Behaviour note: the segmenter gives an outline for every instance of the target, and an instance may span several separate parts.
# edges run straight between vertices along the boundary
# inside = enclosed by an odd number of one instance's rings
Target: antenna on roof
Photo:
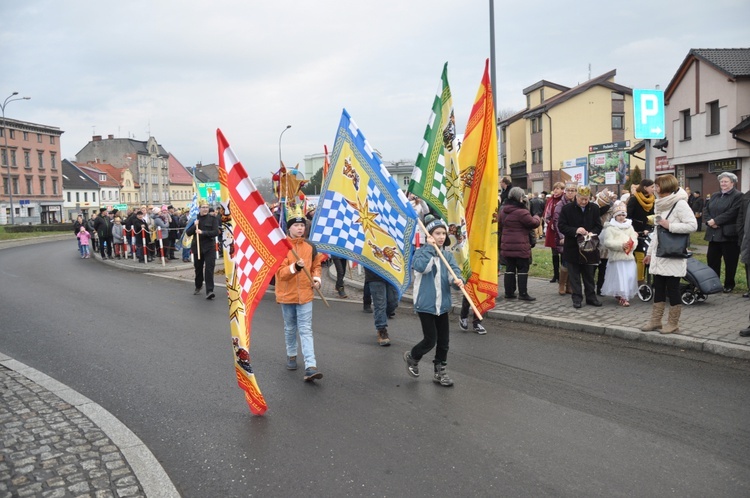
[[[588,66],[588,80],[592,79],[591,78],[591,63],[589,63]]]

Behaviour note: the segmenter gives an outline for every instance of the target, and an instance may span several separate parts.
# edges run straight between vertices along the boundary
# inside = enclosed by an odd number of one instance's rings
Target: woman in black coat
[[[738,181],[737,176],[729,172],[725,172],[718,175],[720,191],[713,194],[704,209],[703,216],[706,225],[705,240],[709,242],[707,253],[707,264],[720,276],[722,258],[725,266],[724,293],[732,292],[735,286],[735,278],[740,252],[738,241],[737,221],[743,194],[735,188]]]

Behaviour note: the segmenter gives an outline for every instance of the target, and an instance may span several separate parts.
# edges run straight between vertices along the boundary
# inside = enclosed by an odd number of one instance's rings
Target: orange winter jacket
[[[314,287],[304,272],[295,270],[296,259],[290,250],[286,257],[277,271],[275,278],[275,291],[277,304],[305,304],[313,300],[314,294]],[[288,238],[297,254],[305,263],[305,267],[309,270],[314,279],[320,280],[321,274],[321,262],[324,256],[318,252],[313,262],[313,244],[303,238]]]

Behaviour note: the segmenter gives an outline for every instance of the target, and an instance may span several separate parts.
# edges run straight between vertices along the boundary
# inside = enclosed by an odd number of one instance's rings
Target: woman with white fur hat
[[[601,289],[602,295],[615,297],[622,306],[630,306],[629,301],[637,292],[637,268],[633,250],[637,244],[637,234],[632,226],[632,221],[627,218],[627,206],[618,201],[612,208],[613,216],[602,231],[603,235],[602,243],[608,250],[608,261],[605,275],[604,284]]]

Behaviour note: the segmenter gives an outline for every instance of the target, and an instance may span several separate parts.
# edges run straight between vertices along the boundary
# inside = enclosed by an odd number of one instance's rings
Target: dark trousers
[[[553,248],[552,250],[552,256],[553,274],[553,278],[557,280],[559,280],[560,256]]]
[[[105,250],[106,252],[106,256],[112,258],[112,249],[113,239],[111,236],[107,238],[100,237],[99,242],[99,249],[100,255],[103,259],[105,256]]]
[[[604,283],[606,271],[606,267],[609,259],[601,258],[599,265],[595,268],[597,268],[596,289],[600,293]]]
[[[722,257],[723,258],[725,267],[724,287],[731,289],[735,287],[735,276],[738,264],[740,253],[740,248],[735,239],[734,241],[718,242],[709,242],[707,253],[707,265],[715,271],[718,276],[720,275]]]
[[[595,265],[581,264],[568,261],[567,266],[569,276],[568,280],[571,286],[572,292],[572,299],[574,303],[581,303],[584,293],[587,302],[596,300],[594,273]],[[583,279],[583,291],[582,293],[581,278]]]
[[[696,216],[697,226],[697,231],[700,232],[702,231],[702,216]]]
[[[517,275],[525,275],[527,278],[530,265],[529,259],[525,258],[506,257],[507,266],[506,267],[504,281],[504,289],[506,297],[515,295],[517,280]],[[519,288],[519,292],[523,295],[527,294],[527,290],[524,285],[523,289]]]
[[[411,351],[411,355],[413,359],[418,361],[437,345],[435,356],[433,363],[438,364],[445,364],[447,361],[447,355],[449,347],[449,312],[442,315],[435,315],[428,313],[418,312],[422,327],[423,335],[423,340],[414,346]]]
[[[467,319],[471,311],[473,317],[473,325],[475,326],[481,323],[482,320],[476,317],[473,311],[467,298],[464,296],[462,299],[462,304],[460,314],[460,319]]]
[[[372,297],[369,285],[370,284],[366,282],[364,285],[363,290],[363,305],[366,306],[371,306],[372,304]]]
[[[195,281],[195,288],[198,289],[202,286],[205,280],[207,295],[214,290],[214,273],[216,253],[211,247],[208,251],[201,250],[201,258],[198,258],[197,251],[193,253],[194,257]]]
[[[652,275],[652,284],[654,292],[654,303],[665,302],[668,297],[670,306],[682,305],[679,291],[680,285],[680,277],[672,276]]]
[[[335,285],[336,291],[344,287],[344,279],[346,272],[346,266],[347,260],[336,257],[332,257],[333,263],[336,270],[336,281]]]

